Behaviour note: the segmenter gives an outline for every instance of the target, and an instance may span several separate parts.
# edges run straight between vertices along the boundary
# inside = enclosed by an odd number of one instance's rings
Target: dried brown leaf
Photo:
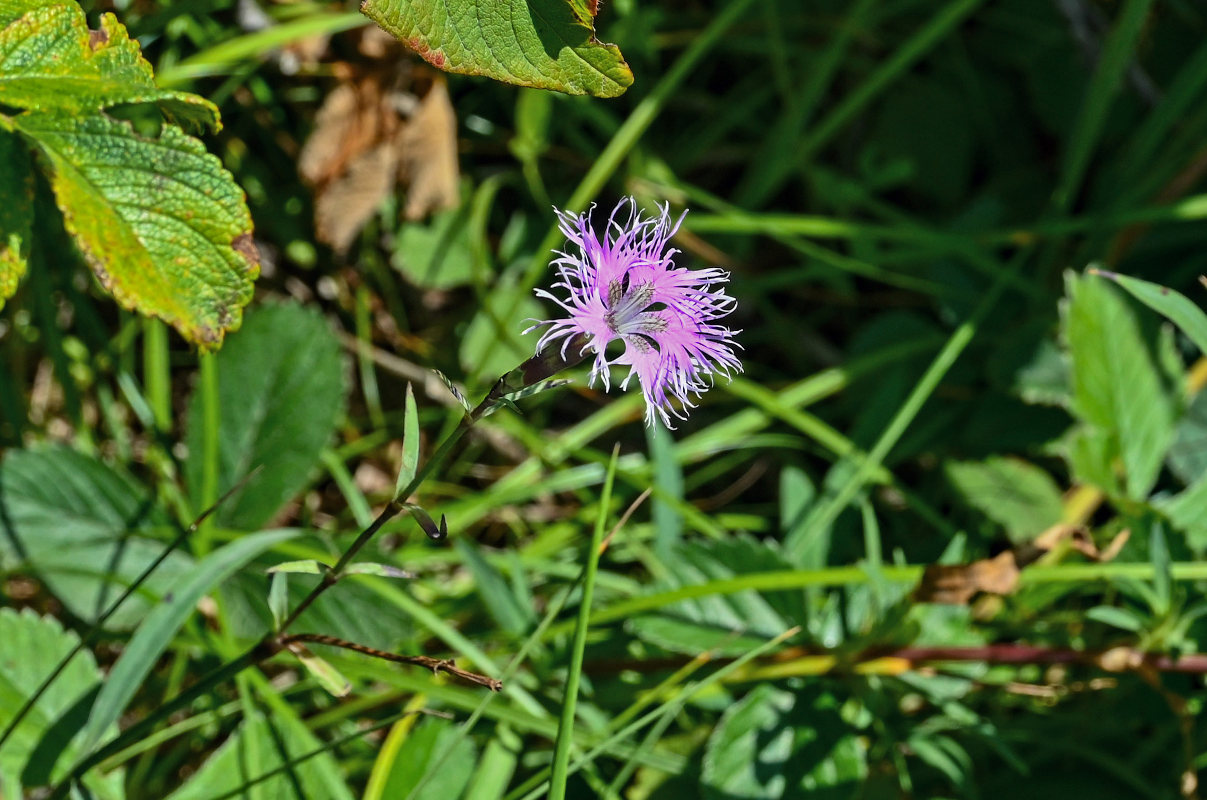
[[[407,91],[412,70],[396,66],[335,64],[334,72],[343,79],[326,97],[315,119],[315,128],[299,155],[298,173],[315,188],[316,236],[339,252],[345,252],[382,202],[397,189],[399,180],[411,183],[404,214],[411,220],[459,203],[456,122],[443,75],[435,77],[421,100]],[[370,35],[360,41],[369,53],[384,52]]]
[[[928,565],[914,594],[915,601],[965,605],[978,593],[1010,594],[1018,587],[1019,568],[1014,551],[1006,551],[996,556],[963,565]]]
[[[329,244],[338,252],[345,252],[386,196],[394,189],[398,157],[397,151],[392,143],[387,142],[357,156],[339,177],[325,184],[315,203],[316,233],[319,239]]]
[[[437,75],[409,123],[400,134],[401,171],[409,186],[404,214],[409,220],[421,218],[432,212],[455,207],[459,202],[459,173],[455,114],[450,101],[445,77]]]

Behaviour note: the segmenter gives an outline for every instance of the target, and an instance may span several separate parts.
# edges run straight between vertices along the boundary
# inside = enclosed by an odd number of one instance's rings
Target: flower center
[[[609,286],[604,322],[614,334],[620,335],[646,329],[650,323],[646,317],[652,316],[645,313],[651,304],[654,292],[653,284],[624,285],[629,281],[613,280]]]

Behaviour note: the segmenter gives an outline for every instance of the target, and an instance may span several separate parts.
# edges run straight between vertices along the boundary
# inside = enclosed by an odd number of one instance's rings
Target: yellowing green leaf
[[[25,113],[13,119],[15,126],[42,152],[57,202],[67,227],[102,283],[122,305],[173,324],[187,339],[205,347],[218,347],[225,333],[240,326],[242,307],[252,298],[252,282],[258,273],[258,256],[251,234],[251,220],[241,189],[201,143],[173,126],[164,126],[158,139],[138,136],[129,124],[98,115],[81,117],[64,114]]]
[[[0,130],[0,198],[5,198],[0,204],[0,309],[15,292],[19,281],[27,268],[33,218],[33,173],[24,143],[13,134]]]
[[[633,83],[633,76],[618,48],[595,39],[594,20],[588,3],[578,0],[573,6],[565,0],[528,0],[524,2],[493,2],[489,0],[364,0],[361,11],[437,68],[456,73],[486,76],[506,83],[609,98],[620,95]]]
[[[33,9],[10,21],[0,32],[0,105],[35,111],[60,111],[78,114],[119,104],[153,102],[173,118],[195,125],[218,125],[218,114],[215,105],[196,95],[156,88],[150,65],[143,59],[138,44],[130,39],[124,27],[110,14],[103,15],[101,30],[89,31],[83,9],[74,1],[50,4],[30,3]],[[0,22],[15,10],[8,4],[0,9]]]

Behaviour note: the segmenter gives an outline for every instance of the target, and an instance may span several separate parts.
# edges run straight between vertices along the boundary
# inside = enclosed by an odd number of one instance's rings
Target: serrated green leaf
[[[77,618],[92,621],[164,550],[164,540],[150,537],[158,530],[165,539],[172,527],[166,516],[154,505],[153,494],[140,486],[130,476],[87,455],[61,446],[28,450],[11,450],[0,463],[0,497],[3,501],[0,516],[0,569],[23,567],[32,570]],[[107,630],[127,630],[137,625],[164,595],[169,594],[194,562],[180,551],[171,553],[147,581],[104,623]]]
[[[245,325],[216,356],[219,408],[218,442],[218,484],[221,491],[235,485],[262,464],[262,469],[247,480],[242,489],[215,511],[215,519],[224,526],[253,531],[266,523],[281,506],[299,493],[313,474],[323,447],[330,441],[343,407],[345,386],[340,344],[319,312],[294,305],[268,305],[249,314]],[[185,478],[192,498],[201,502],[204,413],[199,393],[190,400],[187,439],[190,456],[185,465]]]
[[[506,83],[602,97],[614,97],[623,93],[633,82],[633,75],[618,48],[595,39],[594,18],[585,2],[578,0],[577,8],[562,0],[528,0],[522,3],[473,0],[367,0],[360,6],[364,13],[434,66],[450,72],[486,76]]]
[[[1145,499],[1154,485],[1173,435],[1174,405],[1167,393],[1132,311],[1105,279],[1068,274],[1066,282],[1068,297],[1063,316],[1064,337],[1072,359],[1072,410],[1083,422],[1108,434],[1121,457],[1126,477],[1127,495],[1134,499]]]
[[[739,797],[754,800],[776,800],[809,796],[854,797],[867,774],[866,750],[838,713],[839,702],[831,695],[814,687],[793,693],[763,683],[727,710],[706,744],[700,779],[702,796],[710,800]]]
[[[78,733],[102,677],[91,652],[83,649],[73,657],[56,680],[35,704],[0,751],[0,785],[7,796],[23,797],[22,789],[46,784],[62,777],[64,772],[81,753]],[[19,709],[57,665],[78,643],[78,637],[51,617],[40,617],[28,609],[21,611],[0,608],[0,724],[0,729],[6,728]],[[98,800],[121,800],[124,796],[124,777],[120,769],[104,775],[95,770],[83,781]],[[115,726],[105,733],[117,732]]]
[[[1108,279],[1116,283],[1145,305],[1168,319],[1192,340],[1202,353],[1207,354],[1207,316],[1202,309],[1188,298],[1175,290],[1147,281],[1103,270],[1093,269],[1092,273]]]
[[[38,4],[0,30],[0,104],[26,110],[81,115],[115,105],[152,102],[176,120],[197,127],[218,125],[217,106],[196,95],[157,88],[150,65],[142,58],[140,49],[112,14],[102,14],[100,31],[89,31],[83,9],[76,2],[59,2],[51,4]]]
[[[1193,398],[1176,428],[1173,442],[1169,451],[1167,461],[1171,471],[1187,485],[1192,484],[1207,473],[1207,392],[1200,392]]]
[[[327,692],[336,697],[343,697],[350,693],[352,687],[347,678],[328,662],[315,654],[300,643],[294,643],[287,646],[291,653],[300,661],[307,671]]]
[[[402,455],[398,475],[396,480],[395,499],[407,500],[398,496],[409,484],[417,473],[420,448],[417,406],[414,397],[412,385],[408,382],[406,392],[404,408],[404,433],[402,445]]]
[[[1060,521],[1062,514],[1062,494],[1058,486],[1048,473],[1033,464],[1014,458],[991,458],[981,462],[954,462],[947,465],[947,474],[956,488],[968,503],[1004,528],[1012,542],[1018,543],[1031,540],[1050,526]]]
[[[185,337],[203,347],[219,347],[226,332],[240,326],[242,307],[250,300],[259,266],[250,217],[242,191],[214,156],[198,141],[172,126],[164,126],[158,139],[138,136],[129,124],[100,115],[82,116],[25,113],[15,118],[16,127],[39,149],[50,169],[52,186],[67,227],[100,280],[123,306],[160,318],[176,327]]]
[[[0,205],[0,308],[16,291],[18,284],[28,267],[29,249],[32,235],[34,175],[25,142],[14,134],[0,129],[0,198],[4,198]]]
[[[7,26],[32,10],[63,3],[64,0],[0,0],[0,28]]]

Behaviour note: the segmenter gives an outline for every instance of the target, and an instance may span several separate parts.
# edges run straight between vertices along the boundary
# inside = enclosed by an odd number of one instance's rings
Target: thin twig
[[[439,659],[426,656],[407,656],[395,654],[331,636],[320,634],[303,633],[290,635],[280,640],[284,647],[296,642],[307,642],[328,645],[360,653],[391,662],[396,663],[422,666],[430,669],[435,673],[444,672],[467,682],[486,687],[496,692],[501,690],[503,686],[502,681],[457,667],[454,661],[447,659]]]

